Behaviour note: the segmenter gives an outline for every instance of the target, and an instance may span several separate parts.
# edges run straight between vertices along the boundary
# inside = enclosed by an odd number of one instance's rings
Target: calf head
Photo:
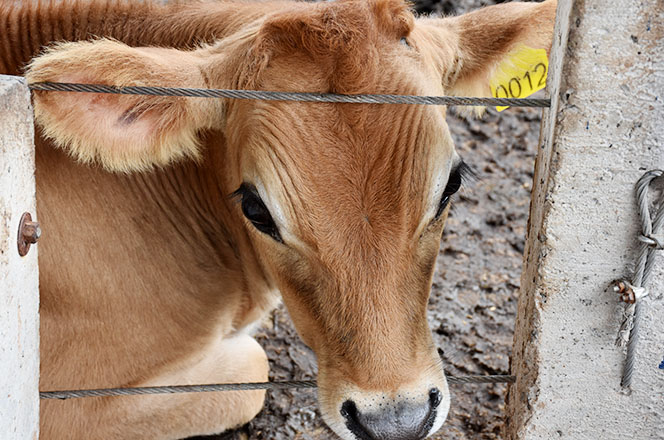
[[[448,412],[450,398],[443,370],[427,325],[426,310],[433,268],[451,197],[459,188],[465,166],[455,152],[445,119],[445,107],[400,105],[294,103],[82,94],[35,94],[35,113],[46,134],[81,161],[97,161],[110,170],[138,171],[187,157],[200,158],[206,149],[224,148],[224,163],[219,165],[219,182],[233,197],[218,203],[232,203],[236,222],[241,222],[266,276],[279,288],[301,337],[316,352],[319,363],[319,402],[325,421],[344,439],[421,439],[440,428]],[[396,0],[342,1],[314,4],[297,4],[213,45],[187,52],[161,48],[131,48],[113,40],[60,44],[32,62],[28,80],[115,84],[231,88],[316,92],[488,96],[490,76],[498,63],[518,44],[549,49],[556,2],[499,5],[456,18],[415,19],[402,2]],[[201,144],[201,132],[208,130],[222,132],[225,145]]]

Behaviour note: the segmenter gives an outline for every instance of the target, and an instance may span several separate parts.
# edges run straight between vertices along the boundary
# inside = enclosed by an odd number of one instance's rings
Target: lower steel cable
[[[317,388],[316,381],[277,381],[271,382],[223,384],[187,385],[121,388],[49,391],[39,393],[40,399],[57,399],[64,400],[74,398],[120,396],[156,394],[168,394],[196,392],[237,391],[266,389],[271,390],[297,389],[304,388]],[[447,376],[448,383],[453,384],[507,383],[515,383],[516,377],[509,375],[478,375],[474,376]]]

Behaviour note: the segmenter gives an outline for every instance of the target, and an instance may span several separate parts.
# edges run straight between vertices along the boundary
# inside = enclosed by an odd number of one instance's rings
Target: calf
[[[343,439],[423,439],[443,425],[450,405],[448,386],[426,322],[426,309],[434,263],[451,198],[460,185],[465,166],[455,151],[445,120],[446,107],[413,105],[333,104],[36,92],[33,97],[37,122],[36,171],[39,218],[45,232],[40,247],[42,389],[60,389],[260,381],[268,379],[266,355],[248,332],[282,297],[303,340],[315,350],[319,365],[319,403],[324,420]],[[0,73],[18,74],[27,65],[27,80],[111,84],[314,92],[486,96],[495,67],[521,45],[549,49],[556,3],[508,3],[453,18],[415,18],[401,0],[343,0],[321,3],[279,2],[197,2],[186,5],[115,1],[15,2],[0,0]],[[246,423],[262,408],[263,391],[43,401],[41,408],[42,438],[174,438],[216,433]]]

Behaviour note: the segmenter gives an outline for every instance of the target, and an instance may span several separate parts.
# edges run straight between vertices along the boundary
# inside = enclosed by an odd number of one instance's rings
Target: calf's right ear
[[[456,17],[421,19],[418,23],[418,32],[425,41],[430,63],[436,67],[441,76],[446,93],[457,96],[485,97],[491,95],[490,83],[498,67],[504,62],[513,62],[515,56],[519,58],[519,48],[526,47],[530,49],[550,51],[553,36],[557,0],[546,0],[540,3],[530,2],[509,2],[487,7]]]
[[[108,170],[126,172],[167,165],[179,159],[199,157],[199,131],[220,125],[222,120],[222,100],[217,99],[125,95],[70,92],[54,92],[34,91],[35,118],[45,135],[81,162],[98,163]],[[113,40],[103,40],[58,44],[33,60],[29,66],[26,76],[29,83],[44,82],[60,82],[98,84],[121,86],[155,86],[205,88],[206,84],[202,72],[204,63],[203,50],[190,51],[162,48],[133,48]]]

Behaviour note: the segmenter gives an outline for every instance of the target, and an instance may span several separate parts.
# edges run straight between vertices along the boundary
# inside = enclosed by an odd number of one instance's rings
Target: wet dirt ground
[[[429,305],[428,317],[435,341],[443,351],[447,373],[457,375],[480,374],[508,374],[529,203],[541,110],[512,108],[499,113],[493,107],[480,119],[468,119],[450,114],[448,121],[457,149],[464,160],[476,170],[479,179],[466,183],[455,200],[442,240]],[[329,440],[338,438],[324,425],[318,412],[315,390],[268,391],[265,407],[255,420],[237,431],[216,437],[220,439]],[[501,427],[506,422],[503,417],[506,385],[451,385],[452,403],[447,422],[433,439],[480,440],[499,439]],[[271,367],[270,380],[307,380],[316,378],[315,356],[298,338],[285,308],[276,309],[255,336],[268,353]],[[501,1],[481,0],[442,1],[414,0],[414,5],[419,11],[457,14]]]

